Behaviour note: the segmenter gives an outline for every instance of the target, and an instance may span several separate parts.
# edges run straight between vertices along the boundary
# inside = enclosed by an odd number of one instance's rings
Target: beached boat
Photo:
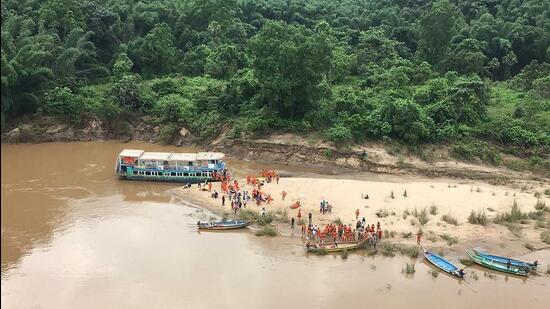
[[[479,255],[478,255],[474,250],[470,249],[465,251],[472,261],[480,265],[491,269],[508,273],[517,275],[526,276],[527,274],[527,270],[516,266],[504,264],[493,260],[487,259]]]
[[[327,243],[322,245],[318,244],[306,244],[306,248],[308,252],[319,252],[323,251],[328,252],[339,252],[347,250],[347,251],[354,250],[362,246],[368,239],[362,239],[364,240],[336,243],[336,247],[333,243]]]
[[[249,225],[250,223],[249,221],[235,220],[233,221],[227,221],[205,222],[197,222],[197,226],[199,229],[212,230],[225,230],[243,228]]]
[[[301,206],[299,202],[297,202],[293,203],[290,207],[291,209],[295,209],[300,207]]]
[[[202,152],[196,153],[190,153],[146,152],[142,150],[125,149],[117,156],[115,171],[117,175],[124,179],[190,183],[203,183],[209,181],[217,181],[228,176],[223,159],[225,155],[222,153]]]
[[[511,265],[519,267],[527,270],[536,269],[538,265],[538,263],[536,260],[534,263],[530,263],[519,260],[509,258],[485,253],[472,249],[476,254],[484,258],[498,262],[503,264],[507,264],[510,261]]]
[[[440,256],[434,253],[429,251],[425,251],[424,254],[425,258],[434,265],[445,272],[458,277],[461,278],[464,276],[464,272],[453,264]]]

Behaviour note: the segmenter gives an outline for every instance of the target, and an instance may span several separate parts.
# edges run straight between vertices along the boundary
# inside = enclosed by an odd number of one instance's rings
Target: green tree
[[[424,12],[420,18],[419,24],[420,32],[419,51],[424,59],[433,65],[437,65],[446,57],[451,39],[456,33],[456,27],[459,20],[460,12],[458,12],[455,6],[447,0],[440,0],[432,4],[432,8]]]
[[[325,32],[320,27],[313,32],[301,26],[290,25],[280,22],[269,22],[261,28],[258,34],[249,41],[249,47],[253,66],[261,88],[263,98],[271,108],[284,117],[301,117],[308,111],[314,107],[319,96],[318,86],[324,75],[329,71],[332,53],[332,48]]]

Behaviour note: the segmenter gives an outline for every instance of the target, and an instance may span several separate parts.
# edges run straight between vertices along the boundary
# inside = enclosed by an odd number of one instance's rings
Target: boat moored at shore
[[[218,181],[229,178],[223,159],[226,156],[222,153],[210,152],[186,153],[162,152],[146,152],[142,150],[130,149],[125,149],[117,156],[115,171],[117,175],[124,179],[189,183],[198,183],[210,181]]]

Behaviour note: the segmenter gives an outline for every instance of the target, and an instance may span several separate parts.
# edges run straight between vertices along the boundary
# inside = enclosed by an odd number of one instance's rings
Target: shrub
[[[396,245],[395,248],[402,254],[412,258],[417,258],[419,255],[421,251],[419,247],[415,245],[409,245],[411,246],[403,245]]]
[[[525,248],[526,248],[531,251],[535,251],[536,249],[532,244],[528,243],[525,244]]]
[[[429,271],[433,278],[437,278],[439,273],[437,270],[432,269]]]
[[[172,140],[177,131],[177,128],[175,124],[169,124],[162,127],[159,133],[159,140],[164,144],[169,144]]]
[[[421,225],[425,225],[429,220],[426,209],[425,208],[419,213],[418,218],[419,222]]]
[[[509,213],[502,213],[497,215],[494,220],[495,223],[500,224],[508,223],[512,223],[522,220],[520,219],[525,219],[529,216],[528,215],[523,213],[522,212],[519,208],[515,199],[511,210]]]
[[[534,207],[537,211],[542,211],[540,212],[548,211],[550,210],[548,207],[547,209],[545,202],[544,202],[539,199],[537,199],[537,201]]]
[[[342,224],[342,220],[338,217],[332,221],[332,223],[338,225]]]
[[[544,195],[550,195],[550,188],[546,188],[548,189],[545,189],[544,193],[546,194]]]
[[[412,236],[412,232],[402,232],[402,234],[401,234],[404,239],[410,239]]]
[[[338,124],[333,127],[329,128],[326,132],[325,135],[327,139],[336,143],[342,143],[347,142],[352,140],[353,136],[351,130],[343,125]]]
[[[473,224],[485,226],[488,224],[488,220],[487,216],[484,211],[480,210],[476,212],[473,210],[472,210],[468,218],[468,222],[471,224]]]
[[[378,218],[382,218],[387,217],[389,216],[389,212],[385,209],[380,209],[375,213]]]
[[[265,226],[260,230],[256,231],[255,235],[258,236],[270,236],[272,237],[277,235],[276,231],[272,228],[274,227],[266,226]]]
[[[441,234],[440,236],[443,240],[447,241],[448,246],[451,246],[457,243],[458,243],[458,238],[452,236],[448,234]]]
[[[541,233],[541,241],[547,244],[550,244],[550,230],[548,230]]]
[[[392,257],[394,256],[395,246],[392,244],[388,242],[382,242],[379,247],[381,249],[379,249],[382,255]]]
[[[415,265],[412,263],[406,263],[405,268],[403,270],[404,273],[410,275],[415,273]]]
[[[430,208],[430,214],[433,215],[437,215],[437,206],[435,205],[431,205]]]
[[[441,219],[445,222],[449,224],[457,226],[458,224],[457,219],[454,217],[450,215],[443,215]]]

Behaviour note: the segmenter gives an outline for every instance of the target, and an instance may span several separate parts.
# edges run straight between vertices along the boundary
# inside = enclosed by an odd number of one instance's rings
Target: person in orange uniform
[[[355,213],[356,217],[356,219],[357,221],[360,213],[359,209],[356,209]]]
[[[210,193],[212,190],[212,184],[210,181],[208,184],[208,189]]]

